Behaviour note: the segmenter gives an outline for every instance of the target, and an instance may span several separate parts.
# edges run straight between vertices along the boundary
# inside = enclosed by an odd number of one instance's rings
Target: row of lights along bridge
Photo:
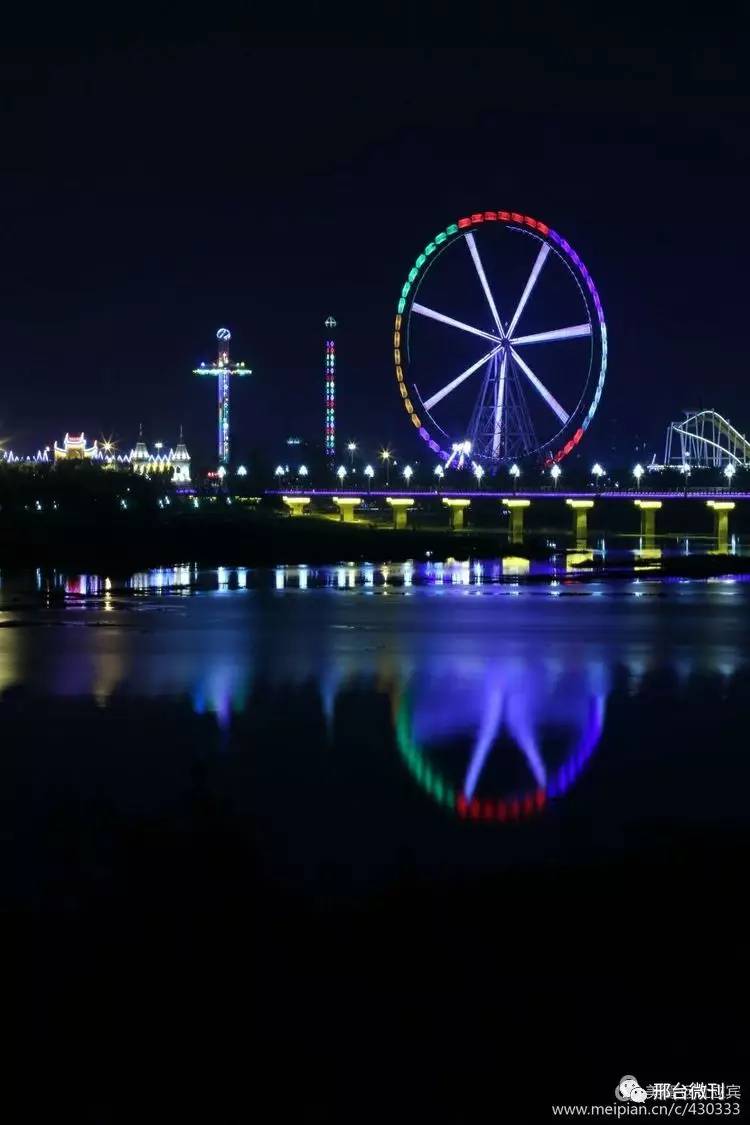
[[[287,465],[278,464],[275,470],[275,477],[280,485],[287,487],[296,483],[300,487],[310,487],[310,469],[303,463],[295,471]],[[356,443],[351,442],[346,446],[350,456],[349,467],[341,463],[335,471],[340,487],[355,486],[358,471],[355,464]],[[391,467],[394,467],[394,482],[397,478],[396,469],[398,463],[389,449],[382,449],[379,456],[383,464],[384,485],[387,489],[391,484]],[[600,463],[595,463],[590,472],[597,490],[602,488],[607,473]],[[470,471],[476,482],[476,488],[481,489],[485,471],[481,464],[472,461]],[[368,463],[361,469],[369,492],[376,474],[373,464]],[[553,489],[557,489],[562,470],[559,464],[555,464],[548,470]],[[414,468],[408,462],[399,472],[408,488],[415,473]],[[636,488],[640,488],[646,470],[639,462],[632,470]],[[508,471],[515,492],[518,487],[521,471],[517,464],[512,464]],[[432,470],[436,481],[435,488],[439,491],[446,471],[441,463]],[[723,470],[727,487],[731,487],[736,470],[734,464],[728,463]],[[686,489],[691,473],[691,468],[687,463],[678,467]],[[614,485],[619,489],[619,481]],[[241,466],[240,473],[245,474]]]

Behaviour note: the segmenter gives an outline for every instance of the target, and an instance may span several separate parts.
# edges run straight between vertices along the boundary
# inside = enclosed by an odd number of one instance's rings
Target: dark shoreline
[[[349,524],[309,516],[299,519],[264,512],[236,514],[212,513],[193,518],[185,514],[155,520],[141,517],[104,521],[97,527],[88,522],[71,525],[52,520],[36,526],[32,523],[0,530],[0,569],[50,568],[126,576],[134,571],[189,562],[205,567],[220,566],[332,565],[337,563],[394,562],[437,560],[497,559],[516,556],[540,563],[576,550],[570,534],[559,530],[530,533],[522,543],[511,543],[505,530],[475,528],[453,533],[445,528],[411,528],[400,530],[357,523]],[[670,577],[700,578],[750,572],[750,558],[717,552],[715,542],[706,537],[700,541],[698,553],[641,560],[606,559],[596,554],[592,559],[568,560],[568,568],[577,578],[629,576],[635,564],[652,573]],[[654,546],[674,546],[674,536],[655,539]],[[625,541],[635,551],[640,543],[634,535]],[[589,544],[595,542],[595,532],[589,536]]]

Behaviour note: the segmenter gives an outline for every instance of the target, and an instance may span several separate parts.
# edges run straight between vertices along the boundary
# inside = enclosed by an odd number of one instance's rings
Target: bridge
[[[354,522],[361,506],[376,501],[390,509],[394,530],[408,527],[409,516],[417,503],[439,505],[446,508],[450,530],[463,530],[467,511],[474,503],[496,502],[509,514],[511,543],[523,538],[525,514],[534,502],[550,502],[564,505],[568,508],[576,543],[587,537],[589,515],[598,503],[603,501],[631,504],[638,510],[641,538],[647,543],[655,537],[657,514],[665,503],[701,502],[713,520],[713,535],[721,549],[728,547],[730,514],[740,502],[750,501],[750,492],[727,488],[713,488],[675,491],[634,489],[630,490],[572,491],[551,489],[459,492],[448,490],[347,490],[343,489],[269,490],[264,495],[282,500],[291,516],[300,517],[321,506],[334,505],[342,522]]]

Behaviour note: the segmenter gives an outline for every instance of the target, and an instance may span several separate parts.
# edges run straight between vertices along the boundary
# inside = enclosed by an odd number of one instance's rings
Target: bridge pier
[[[515,543],[523,541],[524,523],[524,510],[530,506],[530,499],[505,498],[500,502],[510,511],[510,542]]]
[[[354,509],[361,504],[361,498],[357,497],[333,497],[333,503],[339,508],[340,518],[340,522],[354,522]]]
[[[283,503],[288,507],[290,516],[303,516],[306,506],[310,505],[310,497],[296,496],[282,496]]]
[[[641,519],[640,522],[640,535],[645,546],[652,545],[655,535],[655,514],[662,506],[662,501],[638,500],[634,500],[635,505],[640,508]]]
[[[449,498],[443,498],[442,503],[449,509],[450,529],[454,531],[463,529],[465,520],[465,509],[468,508],[471,502],[469,499]]]
[[[735,508],[735,501],[718,501],[708,500],[706,506],[713,510],[714,516],[714,536],[717,541],[719,550],[726,550],[728,546],[729,534],[729,512]]]
[[[407,527],[407,518],[409,509],[413,507],[414,503],[414,498],[396,498],[386,497],[386,503],[391,507],[393,514],[393,526],[395,530],[404,529]]]
[[[594,507],[594,501],[567,498],[565,503],[572,509],[573,519],[573,533],[576,544],[585,545],[587,539],[588,527],[588,511]]]

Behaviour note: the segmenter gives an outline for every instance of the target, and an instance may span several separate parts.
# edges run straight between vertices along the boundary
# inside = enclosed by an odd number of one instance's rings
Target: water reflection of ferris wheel
[[[413,683],[394,700],[397,746],[410,772],[431,797],[460,816],[480,820],[516,820],[539,813],[549,801],[563,796],[578,778],[600,741],[604,724],[607,688],[600,665],[560,673],[537,662],[518,661],[489,665],[480,675],[452,676]]]

